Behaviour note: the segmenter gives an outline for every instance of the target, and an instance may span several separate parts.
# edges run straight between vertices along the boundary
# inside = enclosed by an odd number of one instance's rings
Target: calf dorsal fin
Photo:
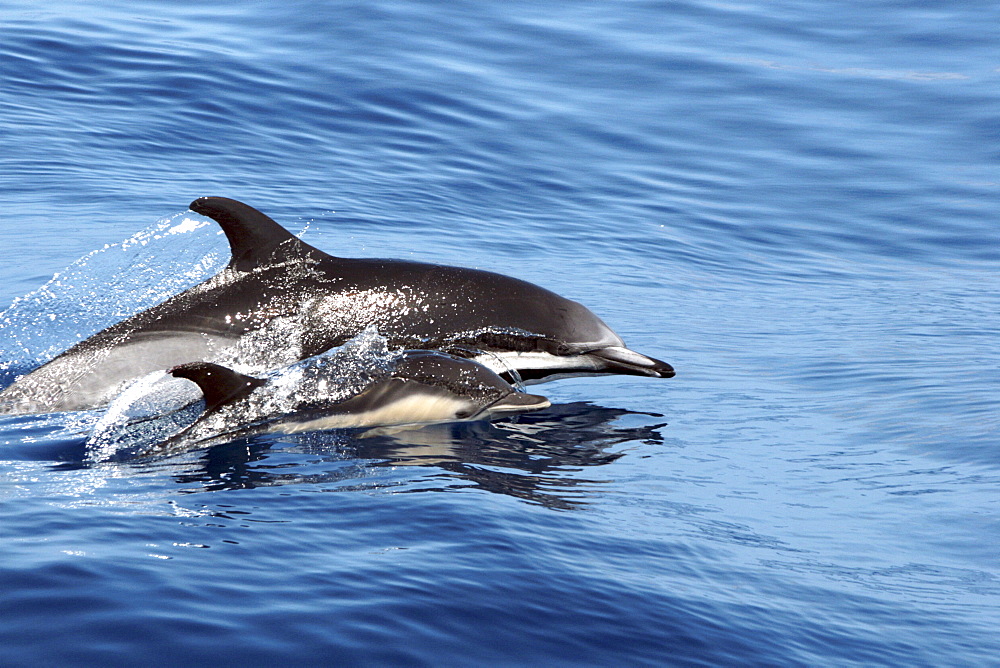
[[[258,387],[266,383],[265,380],[244,375],[217,364],[205,362],[194,362],[172,368],[169,372],[173,376],[190,380],[197,384],[205,397],[207,412],[246,398]]]

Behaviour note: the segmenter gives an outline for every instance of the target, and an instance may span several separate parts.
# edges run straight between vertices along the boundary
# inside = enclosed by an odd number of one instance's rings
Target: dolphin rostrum
[[[90,409],[107,403],[126,382],[157,370],[197,361],[229,361],[255,368],[274,368],[335,348],[373,324],[393,347],[445,350],[474,359],[512,381],[539,382],[562,376],[619,374],[669,378],[675,374],[671,365],[627,349],[620,337],[586,307],[530,283],[487,271],[399,260],[336,258],[302,241],[260,211],[230,198],[207,197],[194,200],[191,209],[218,222],[228,239],[232,256],[227,266],[214,277],[88,337],[0,392],[0,413],[14,414]]]

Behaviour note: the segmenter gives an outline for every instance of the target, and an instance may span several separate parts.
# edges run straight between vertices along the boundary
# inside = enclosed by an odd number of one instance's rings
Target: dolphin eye
[[[573,349],[565,342],[547,338],[540,338],[536,340],[538,344],[535,348],[556,356],[570,356],[575,354]]]

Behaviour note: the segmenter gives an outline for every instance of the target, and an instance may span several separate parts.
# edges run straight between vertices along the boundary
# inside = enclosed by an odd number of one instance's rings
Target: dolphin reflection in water
[[[663,443],[661,416],[579,402],[554,405],[541,411],[517,414],[499,421],[472,421],[432,424],[417,430],[365,432],[371,436],[359,439],[350,431],[325,431],[283,435],[260,435],[223,444],[169,460],[177,484],[207,491],[271,486],[306,485],[327,490],[375,489],[403,484],[409,492],[480,490],[556,509],[571,510],[584,507],[606,482],[586,472],[611,463],[623,456],[622,446]],[[281,452],[298,454],[299,465],[278,468],[268,461],[278,447]]]

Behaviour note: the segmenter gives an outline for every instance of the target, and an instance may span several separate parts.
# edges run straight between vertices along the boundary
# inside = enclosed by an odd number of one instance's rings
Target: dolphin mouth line
[[[600,359],[606,363],[606,370],[614,372],[661,378],[670,378],[676,375],[674,368],[669,364],[660,360],[641,354],[624,347],[611,346],[591,351],[584,354]]]
[[[526,393],[522,391],[518,391],[499,399],[483,409],[479,414],[502,414],[544,409],[550,407],[551,403],[546,397],[538,395]]]

